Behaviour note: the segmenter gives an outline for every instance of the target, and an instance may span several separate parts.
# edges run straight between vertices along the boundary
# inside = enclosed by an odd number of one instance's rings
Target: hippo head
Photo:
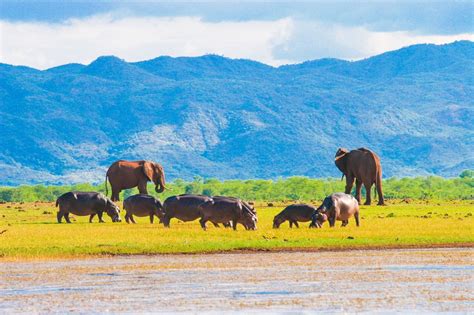
[[[155,198],[156,214],[160,220],[160,223],[163,218],[164,216],[164,208],[160,200],[156,199]]]
[[[242,223],[248,231],[249,230],[256,230],[257,228],[257,216],[251,212],[249,211],[245,211],[242,217]]]
[[[313,214],[311,218],[312,218],[312,223],[311,221],[310,227],[312,227],[321,228],[323,223],[326,221],[327,221],[327,217],[326,213],[322,212],[318,210],[314,213]]]
[[[285,220],[282,215],[278,215],[274,217],[273,223],[273,227],[274,229],[278,229],[279,227]]]
[[[106,208],[106,212],[113,222],[121,222],[120,213],[120,208],[114,203],[109,199],[108,198]]]

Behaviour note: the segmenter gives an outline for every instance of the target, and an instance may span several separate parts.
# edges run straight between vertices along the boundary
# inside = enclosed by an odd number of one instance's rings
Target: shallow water
[[[64,260],[41,262],[0,262],[0,313],[59,313],[70,312],[91,313],[200,311],[213,313],[245,311],[263,312],[343,312],[427,312],[474,313],[474,250],[465,248],[447,249],[401,250],[365,250],[334,252],[237,253],[231,254],[136,256],[90,259]]]

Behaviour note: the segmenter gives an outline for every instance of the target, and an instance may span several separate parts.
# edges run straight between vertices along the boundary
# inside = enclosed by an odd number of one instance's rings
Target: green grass
[[[308,229],[309,223],[301,223],[299,229],[289,229],[288,223],[284,223],[279,230],[272,229],[273,216],[283,209],[282,203],[270,208],[265,204],[257,206],[259,221],[257,231],[245,231],[241,225],[236,232],[230,229],[209,227],[208,231],[202,231],[197,221],[184,223],[173,218],[170,229],[166,229],[160,224],[151,225],[147,218],[137,218],[138,224],[111,223],[109,218],[105,216],[106,223],[88,223],[88,217],[75,217],[72,224],[56,224],[56,209],[52,203],[12,203],[0,204],[0,241],[0,256],[4,259],[22,259],[63,258],[96,255],[174,253],[189,253],[210,252],[247,249],[251,250],[304,249],[382,248],[387,247],[461,245],[474,246],[473,223],[474,201],[412,201],[408,203],[400,201],[389,201],[389,206],[361,206],[361,227],[357,228],[352,218],[348,227],[329,228],[327,222],[322,229]]]

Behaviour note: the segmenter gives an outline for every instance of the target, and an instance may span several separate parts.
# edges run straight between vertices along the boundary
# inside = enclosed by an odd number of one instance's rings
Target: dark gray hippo
[[[111,200],[102,193],[92,192],[69,192],[60,196],[56,201],[56,207],[60,206],[57,215],[57,220],[60,224],[63,216],[67,223],[71,223],[69,217],[69,213],[80,216],[84,216],[89,215],[90,217],[89,221],[90,223],[96,214],[99,218],[99,222],[104,222],[102,218],[103,212],[106,212],[111,218],[113,222],[120,222],[120,210],[118,206],[114,204]]]
[[[233,229],[236,230],[238,222],[248,229],[256,230],[257,216],[243,204],[240,199],[234,198],[219,197],[214,199],[214,198],[199,205],[200,215],[201,219],[200,220],[201,227],[206,231],[206,222],[210,221],[214,223],[226,223],[231,221]]]
[[[133,216],[144,217],[149,216],[150,220],[150,224],[154,222],[154,216],[158,217],[161,221],[164,215],[162,203],[157,199],[152,196],[145,194],[136,194],[125,199],[123,205],[126,212],[125,219],[127,223],[136,223]]]
[[[348,220],[353,214],[355,219],[357,227],[359,224],[359,205],[356,199],[351,195],[343,193],[334,193],[324,199],[323,203],[319,206],[317,210],[317,214],[313,215],[312,224],[316,225],[318,224],[321,226],[326,220],[329,221],[330,227],[334,227],[336,220],[342,221],[342,228],[348,224]]]
[[[173,196],[166,199],[163,204],[164,214],[162,221],[165,227],[170,227],[170,221],[173,217],[185,222],[197,220],[200,216],[198,206],[203,203],[207,201],[212,200],[212,198],[204,195],[182,194],[184,195]]]
[[[286,221],[290,221],[289,222],[290,229],[294,225],[299,228],[298,222],[307,222],[312,221],[312,217],[317,212],[316,208],[310,205],[304,204],[294,204],[288,206],[275,216],[273,222],[273,228],[279,228],[282,223]],[[312,225],[309,226],[312,227]]]
[[[242,203],[242,209],[250,212],[254,214],[257,221],[258,222],[257,214],[256,210],[253,205],[252,205],[247,202],[240,199],[240,198],[228,196],[213,196],[212,198],[214,201],[219,200],[231,200],[238,201]],[[228,227],[232,227],[232,222],[230,221],[222,224],[227,228]],[[218,224],[213,222],[216,227],[217,225]],[[250,228],[246,226],[246,230]]]

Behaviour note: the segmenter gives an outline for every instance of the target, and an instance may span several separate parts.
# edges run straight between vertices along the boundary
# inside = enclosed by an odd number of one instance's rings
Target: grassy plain
[[[361,227],[357,228],[352,218],[346,228],[337,227],[330,229],[326,223],[322,229],[308,229],[308,223],[301,223],[299,229],[290,229],[288,223],[284,223],[279,230],[272,229],[273,218],[285,205],[276,203],[272,208],[265,203],[256,205],[259,219],[257,231],[245,231],[241,225],[236,232],[230,229],[209,227],[208,231],[202,231],[197,221],[184,223],[173,219],[169,230],[158,224],[151,225],[147,218],[137,218],[137,224],[111,223],[110,218],[104,215],[106,223],[88,223],[88,217],[74,217],[72,224],[56,224],[56,209],[53,203],[0,203],[0,260],[29,259],[68,258],[89,256],[127,254],[188,253],[196,253],[241,250],[269,250],[300,249],[304,250],[366,248],[453,246],[460,245],[474,247],[474,201],[436,201],[390,200],[388,206],[361,206]]]

